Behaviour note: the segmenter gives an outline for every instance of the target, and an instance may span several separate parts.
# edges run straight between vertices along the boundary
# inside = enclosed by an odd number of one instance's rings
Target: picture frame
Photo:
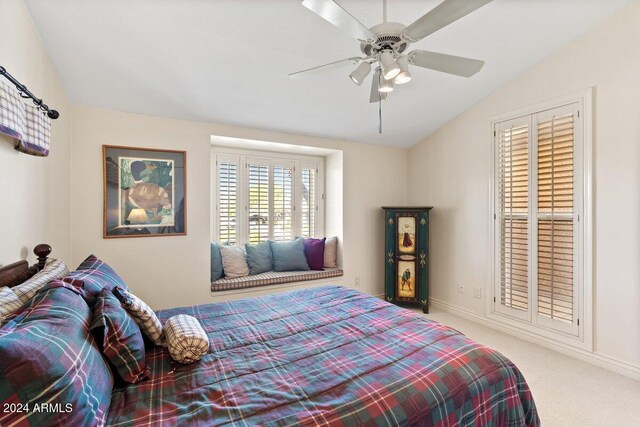
[[[187,164],[186,151],[132,147],[111,145],[103,145],[103,238],[152,237],[187,235],[187,215],[186,172]]]

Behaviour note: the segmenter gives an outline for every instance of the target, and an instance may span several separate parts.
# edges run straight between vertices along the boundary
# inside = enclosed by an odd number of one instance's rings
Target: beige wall
[[[594,86],[593,192],[594,200],[594,341],[596,353],[640,368],[640,121],[638,103],[640,96],[640,2],[634,2],[616,15],[559,51],[451,122],[409,152],[409,203],[433,205],[431,229],[432,259],[431,294],[436,299],[483,315],[485,310],[484,300],[473,299],[473,287],[490,287],[488,252],[491,231],[489,226],[491,145],[490,117]],[[462,296],[457,291],[458,283],[463,283],[466,290]]]
[[[407,180],[406,168],[407,150],[226,126],[145,116],[78,106],[74,107],[73,146],[73,176],[72,191],[74,208],[72,212],[73,234],[73,266],[91,252],[111,263],[137,294],[155,308],[204,303],[211,301],[209,290],[210,196],[210,140],[213,135],[296,144],[342,150],[342,160],[337,154],[328,161],[328,179],[332,187],[341,180],[334,170],[342,161],[343,172],[342,181],[343,217],[326,221],[329,232],[342,228],[344,238],[342,251],[345,286],[353,286],[356,275],[361,277],[361,290],[373,294],[383,294],[383,219],[380,207],[384,204],[401,204],[406,202]],[[187,150],[187,210],[188,236],[106,240],[102,238],[102,191],[101,144],[111,144]]]
[[[46,159],[20,153],[14,150],[12,140],[0,134],[0,264],[7,264],[28,256],[31,263],[36,259],[31,250],[37,243],[45,242],[54,246],[54,255],[62,259],[69,259],[71,255],[70,194],[71,108],[57,75],[43,47],[26,8],[22,0],[1,0],[0,5],[0,64],[51,107],[57,109],[61,115],[58,120],[52,121],[51,154]],[[3,83],[11,85],[6,79],[2,78]]]

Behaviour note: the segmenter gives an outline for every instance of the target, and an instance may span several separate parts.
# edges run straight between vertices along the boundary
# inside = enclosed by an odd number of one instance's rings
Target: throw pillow
[[[48,259],[43,269],[27,280],[19,285],[12,288],[15,293],[20,299],[24,303],[31,299],[37,291],[46,285],[50,280],[60,279],[68,273],[67,265],[61,260],[53,259]]]
[[[324,262],[324,258],[325,244],[326,238],[318,239],[309,238],[304,240],[304,252],[309,266],[311,270],[323,270]]]
[[[211,246],[211,282],[218,280],[224,276],[224,273],[222,259],[220,248],[220,245],[212,241]]]
[[[253,275],[263,273],[272,270],[272,254],[269,242],[263,242],[255,245],[247,244],[245,245],[247,257],[247,263],[249,267],[249,275]]]
[[[89,306],[93,307],[99,294],[104,289],[111,291],[118,286],[126,290],[130,289],[120,277],[110,266],[103,261],[99,259],[94,255],[90,255],[80,264],[76,270],[66,275],[63,279],[63,281],[82,289],[83,297]]]
[[[246,277],[249,273],[249,268],[246,259],[246,255],[244,249],[239,247],[233,246],[220,245],[220,249],[225,277],[229,278]]]
[[[146,335],[156,346],[166,346],[162,323],[160,321],[153,310],[142,300],[133,294],[117,286],[113,292],[116,297],[127,311],[133,318],[138,325],[142,333]]]
[[[209,351],[209,341],[206,333],[196,318],[188,315],[180,314],[172,317],[168,319],[165,325],[165,330],[169,352],[172,358],[177,362],[185,364],[194,362],[199,360]]]
[[[281,242],[269,241],[273,257],[273,271],[309,271],[309,266],[304,251],[304,238],[297,238],[293,240]]]
[[[325,240],[325,244],[324,253],[324,268],[337,268],[337,237],[332,237]]]
[[[23,303],[11,288],[6,287],[2,287],[0,290],[0,326],[7,320],[21,307]]]
[[[93,313],[93,319],[90,329],[96,336],[96,340],[103,353],[124,381],[130,383],[136,383],[150,377],[150,373],[145,361],[145,350],[143,338],[140,329],[133,319],[122,306],[116,297],[107,289],[103,289],[97,297]]]

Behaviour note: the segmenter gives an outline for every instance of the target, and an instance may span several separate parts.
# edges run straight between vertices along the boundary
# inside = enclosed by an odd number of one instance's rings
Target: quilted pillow
[[[6,287],[2,287],[0,290],[0,326],[11,316],[12,316],[17,309],[21,307],[23,303],[11,288]]]
[[[103,289],[97,298],[93,313],[93,320],[89,329],[95,334],[99,346],[104,354],[123,380],[129,383],[136,383],[148,378],[150,374],[145,362],[145,352],[144,343],[140,329],[115,296],[108,289]]]
[[[273,270],[278,272],[287,271],[306,271],[310,270],[304,251],[304,247],[303,238],[297,238],[293,240],[281,242],[273,241],[269,241],[273,257]]]
[[[244,249],[239,247],[233,246],[220,245],[222,260],[225,277],[230,278],[244,277],[249,275],[249,268],[246,259],[246,254]]]
[[[7,408],[7,405],[30,404],[28,412],[0,410],[0,425],[39,426],[86,426],[105,425],[114,382],[112,374],[89,331],[90,309],[79,294],[80,290],[59,280],[46,284],[15,317],[0,329],[0,408]],[[46,403],[57,410],[34,411],[34,403]]]
[[[179,314],[168,319],[164,327],[169,353],[174,360],[180,363],[187,364],[200,360],[209,351],[209,342],[208,337],[197,319],[189,315]]]
[[[247,257],[247,263],[249,267],[249,275],[253,275],[263,273],[272,270],[272,254],[269,243],[268,241],[257,244],[247,244],[245,245]]]
[[[162,323],[160,321],[153,310],[143,301],[133,294],[117,286],[113,292],[123,306],[132,317],[138,325],[142,333],[146,335],[156,346],[166,346]]]
[[[103,261],[99,259],[94,255],[90,255],[80,264],[76,270],[68,274],[64,277],[64,281],[82,289],[84,299],[90,307],[93,307],[98,296],[104,288],[111,291],[116,287],[120,287],[126,290],[129,289],[127,285],[111,267]]]
[[[19,285],[12,288],[15,293],[23,303],[24,303],[31,299],[39,289],[43,287],[52,280],[62,278],[68,273],[68,269],[65,263],[61,260],[51,258],[47,260],[43,269],[27,280]]]

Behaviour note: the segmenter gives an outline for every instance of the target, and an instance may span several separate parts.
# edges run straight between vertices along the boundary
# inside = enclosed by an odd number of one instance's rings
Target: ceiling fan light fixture
[[[407,83],[411,80],[411,76],[408,65],[408,58],[406,55],[402,55],[397,59],[397,63],[400,69],[400,71],[394,80],[394,84],[403,84]]]
[[[393,91],[394,89],[394,82],[393,78],[389,79],[385,79],[384,77],[381,77],[381,80],[379,88],[379,92],[384,93],[388,93]]]
[[[364,61],[359,64],[359,65],[349,76],[354,83],[359,86],[363,83],[366,78],[371,71],[371,63]]]
[[[395,78],[400,72],[400,68],[396,62],[394,58],[393,54],[391,50],[383,50],[379,56],[379,62],[382,68],[382,73],[385,79],[389,80]]]

